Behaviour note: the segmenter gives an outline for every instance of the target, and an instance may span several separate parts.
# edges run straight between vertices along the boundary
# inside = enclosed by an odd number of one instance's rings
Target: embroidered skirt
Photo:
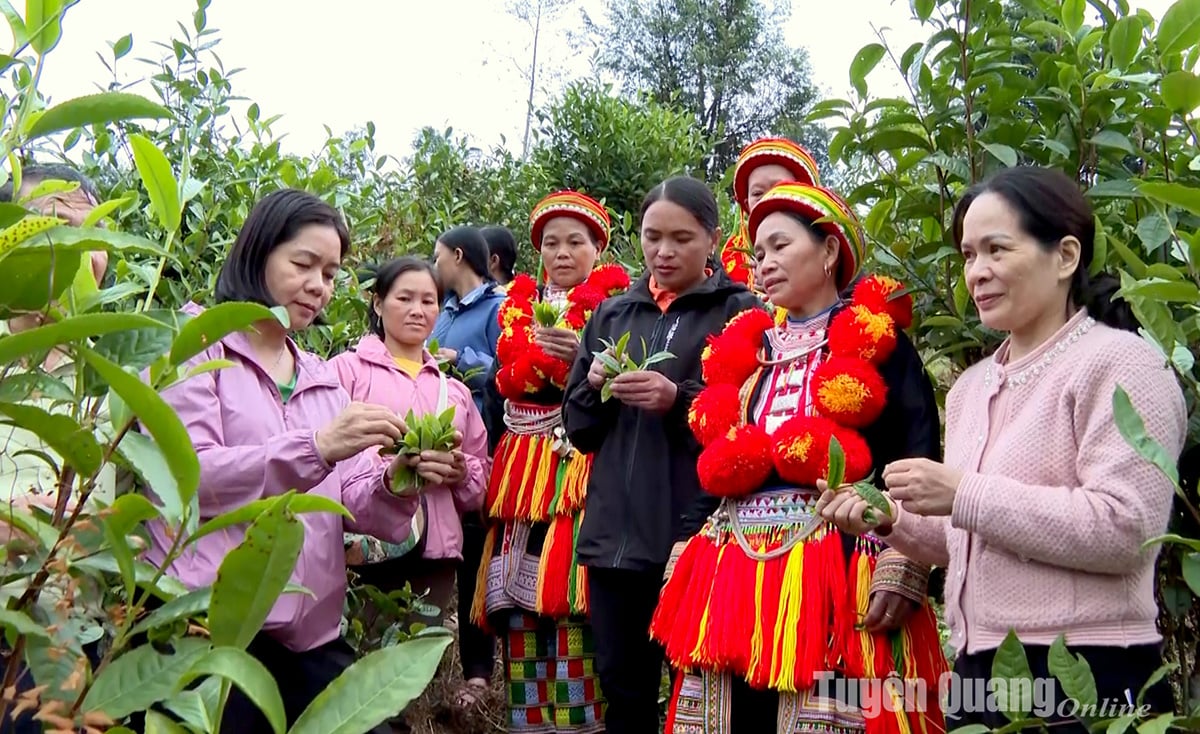
[[[670,663],[682,671],[709,673],[687,690],[678,686],[670,708],[675,732],[726,732],[721,729],[695,728],[680,719],[694,718],[696,692],[707,686],[709,700],[718,694],[721,674],[737,675],[756,689],[772,689],[781,692],[781,709],[802,703],[823,712],[822,703],[811,695],[816,682],[834,674],[853,679],[920,679],[927,690],[936,694],[938,679],[948,668],[940,645],[935,616],[927,601],[900,630],[875,635],[858,627],[867,614],[873,574],[884,543],[869,535],[851,539],[826,522],[812,521],[817,493],[801,489],[761,491],[740,501],[726,501],[684,549],[660,597],[651,628],[651,636],[664,645]],[[917,710],[906,713],[904,704],[865,722],[869,734],[886,734],[945,730],[940,711],[923,700]],[[830,726],[826,711],[812,724]]]
[[[485,507],[493,523],[486,538],[471,619],[484,629],[491,629],[488,618],[515,607],[555,618],[587,614],[586,569],[574,563],[579,529],[582,522],[585,494],[591,467],[591,457],[577,452],[566,440],[561,427],[560,407],[506,403],[506,422],[509,428],[497,444]]]
[[[508,711],[508,732],[535,734],[587,734],[604,731],[604,703],[595,666],[595,651],[590,626],[580,619],[552,620],[520,610],[509,610],[506,633],[502,636]]]

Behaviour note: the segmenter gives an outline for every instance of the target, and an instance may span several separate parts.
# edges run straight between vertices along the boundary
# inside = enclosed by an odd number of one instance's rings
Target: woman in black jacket
[[[594,455],[583,522],[578,537],[577,562],[588,568],[588,593],[601,687],[608,702],[605,723],[609,734],[657,734],[663,651],[649,639],[648,630],[672,547],[698,530],[717,502],[701,492],[695,466],[700,447],[686,425],[691,401],[701,388],[700,358],[709,337],[738,312],[760,306],[756,297],[713,264],[712,257],[720,241],[717,204],[710,190],[698,180],[682,177],[665,181],[648,194],[641,209],[641,241],[647,272],[624,294],[601,303],[582,333],[581,346],[567,383],[563,417],[568,439],[579,451]],[[611,400],[603,400],[602,387],[610,378],[597,354],[628,332],[628,354],[640,364],[648,354],[665,351],[674,356],[648,368],[611,377]]]

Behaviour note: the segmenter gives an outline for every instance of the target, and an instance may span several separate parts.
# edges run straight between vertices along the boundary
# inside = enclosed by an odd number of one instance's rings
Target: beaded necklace
[[[827,343],[826,331],[833,306],[817,314],[804,319],[787,318],[785,322],[767,332],[772,358],[769,364],[766,386],[753,411],[756,422],[770,434],[786,420],[797,415],[811,415],[812,403],[810,392],[810,376],[823,359],[822,347]]]

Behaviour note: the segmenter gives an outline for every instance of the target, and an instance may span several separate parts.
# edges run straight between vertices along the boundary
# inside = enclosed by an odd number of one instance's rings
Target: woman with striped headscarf
[[[696,465],[703,490],[721,499],[719,507],[682,551],[661,595],[650,630],[678,671],[666,730],[667,734],[794,734],[817,731],[875,734],[945,731],[935,698],[939,676],[947,670],[926,589],[929,569],[891,550],[877,536],[846,536],[814,513],[819,484],[841,465],[846,483],[878,477],[878,469],[899,458],[940,456],[939,412],[919,355],[902,330],[910,324],[912,303],[895,280],[878,276],[864,278],[845,301],[840,295],[856,277],[864,254],[864,238],[852,210],[834,192],[803,182],[781,184],[764,193],[751,210],[746,231],[754,244],[757,280],[772,304],[787,312],[781,323],[756,308],[733,317],[701,358],[705,388],[690,405],[689,426],[703,448]]]
[[[472,613],[474,623],[495,629],[501,637],[508,707],[508,732],[587,734],[602,731],[604,701],[595,677],[593,640],[586,619],[588,609],[586,572],[575,563],[575,546],[591,464],[590,457],[577,451],[564,436],[561,408],[567,375],[579,351],[580,333],[599,303],[629,287],[629,277],[619,265],[595,266],[610,237],[610,216],[602,204],[579,192],[559,191],[540,201],[531,214],[531,240],[540,257],[539,279],[519,274],[509,286],[498,316],[501,330],[494,368],[485,388],[484,414],[495,456],[484,509],[493,524],[486,539]]]

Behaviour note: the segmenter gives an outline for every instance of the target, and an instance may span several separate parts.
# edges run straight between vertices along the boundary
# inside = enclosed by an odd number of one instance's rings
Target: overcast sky
[[[505,13],[503,0],[213,0],[208,11],[209,27],[221,30],[220,55],[228,68],[246,67],[233,81],[234,91],[259,103],[264,115],[283,114],[275,129],[287,133],[285,149],[306,154],[318,148],[325,136],[322,123],[339,132],[372,120],[377,126],[377,152],[404,156],[415,131],[426,125],[452,126],[483,145],[499,144],[505,135],[512,150],[519,152],[527,84],[513,59],[526,60],[531,36],[529,28]],[[190,26],[195,0],[83,0],[65,16],[63,43],[49,56],[41,88],[57,101],[92,92],[109,77],[95,53],[111,55],[106,44],[132,32],[134,49],[119,67],[124,81],[143,76],[147,67],[133,60],[139,56],[158,57],[162,51],[151,44],[178,35],[177,21]],[[911,17],[908,0],[793,0],[793,16],[785,31],[790,42],[809,49],[815,80],[828,94],[844,95],[849,87],[847,69],[858,48],[877,39],[873,27],[885,29],[898,54],[909,44],[927,36]],[[604,0],[578,0],[543,32],[542,60],[563,79],[588,73],[589,57],[568,39],[581,30],[580,11],[602,17]],[[884,63],[869,80],[874,92],[893,92],[899,76]],[[1135,0],[1130,4],[1148,8],[1160,18],[1170,0]]]

